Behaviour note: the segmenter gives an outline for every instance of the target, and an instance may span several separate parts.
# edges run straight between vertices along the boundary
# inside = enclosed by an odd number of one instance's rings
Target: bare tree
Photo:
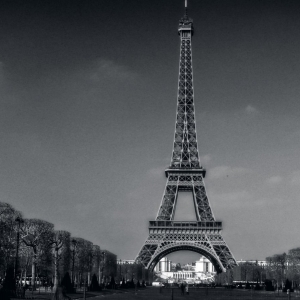
[[[263,266],[259,265],[258,261],[256,261],[253,265],[253,280],[257,282],[258,284],[258,282],[262,282],[263,270]]]
[[[99,246],[97,245],[93,245],[93,261],[92,272],[96,274],[98,274],[98,281],[100,284],[101,276],[101,250]]]
[[[54,225],[51,223],[42,220],[36,219],[24,219],[24,223],[22,224],[20,232],[21,234],[21,238],[24,244],[28,247],[32,247],[32,274],[31,283],[33,287],[35,286],[36,272],[36,267],[38,260],[42,259],[43,255],[47,254],[49,250],[49,244],[51,241],[53,235],[53,231]]]
[[[300,275],[300,248],[295,248],[288,251],[287,260],[288,264],[287,274],[289,278],[293,281],[298,281],[299,283]]]
[[[271,279],[275,279],[277,282],[277,288],[279,288],[279,285],[283,286],[283,282],[286,276],[285,272],[286,270],[287,261],[287,257],[286,253],[282,253],[284,254],[276,254],[270,257],[267,257],[266,260],[267,264],[266,267],[268,274]]]
[[[73,238],[76,242],[76,248],[75,252],[76,260],[76,264],[75,264],[78,277],[77,277],[79,282],[86,281],[85,275],[89,276],[91,269],[92,265],[93,251],[93,245],[91,242],[81,238]]]
[[[69,249],[70,243],[70,233],[66,231],[54,231],[54,234],[53,234],[49,243],[52,249],[52,254],[54,258],[54,292],[55,292],[58,286],[59,268],[60,261],[62,260],[64,252],[65,252],[68,247]]]
[[[4,273],[10,264],[12,267],[15,260],[16,254],[17,238],[17,234],[18,226],[17,228],[16,218],[21,218],[21,213],[13,208],[10,204],[6,203],[0,202],[0,264],[1,268]]]
[[[20,284],[22,283],[22,279],[24,276],[24,283],[26,283],[27,274],[28,268],[30,264],[32,261],[32,248],[27,246],[23,243],[21,243],[20,246],[19,254],[20,256],[19,261],[19,265],[21,270],[20,279]]]

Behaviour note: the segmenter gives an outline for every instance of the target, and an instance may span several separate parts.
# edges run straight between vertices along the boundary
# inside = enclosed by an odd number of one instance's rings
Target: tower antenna
[[[187,0],[185,0],[185,17],[187,17]]]

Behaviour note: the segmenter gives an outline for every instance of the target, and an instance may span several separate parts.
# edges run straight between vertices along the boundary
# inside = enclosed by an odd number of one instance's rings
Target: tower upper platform
[[[192,19],[185,15],[184,17],[179,20],[178,33],[180,35],[182,31],[190,31],[193,36],[194,29],[193,26],[193,19]]]
[[[184,31],[190,31],[192,36],[193,34],[194,29],[193,26],[193,19],[189,18],[187,12],[187,0],[185,3],[185,13],[183,17],[179,20],[178,34],[181,35],[181,32]]]

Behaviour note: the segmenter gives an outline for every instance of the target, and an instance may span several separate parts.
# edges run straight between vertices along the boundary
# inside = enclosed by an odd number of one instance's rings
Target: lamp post
[[[91,253],[89,253],[88,269],[88,276],[87,281],[88,287],[91,283],[91,273],[93,266],[93,254]]]
[[[20,231],[20,224],[25,222],[18,216],[15,220],[18,224],[17,232],[16,247],[16,253],[15,262],[14,275],[15,280],[16,278],[18,267],[18,261],[19,247]]]
[[[73,252],[72,269],[72,283],[74,289],[74,271],[75,257],[75,253],[77,245],[77,241],[74,239],[72,239],[73,248],[72,252]]]
[[[120,258],[119,262],[120,268],[120,285],[122,281],[122,276],[121,267],[122,261]]]

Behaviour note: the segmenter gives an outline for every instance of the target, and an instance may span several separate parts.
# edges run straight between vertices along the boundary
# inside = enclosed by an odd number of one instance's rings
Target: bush
[[[101,289],[101,288],[98,282],[97,278],[95,274],[93,274],[90,286],[90,291],[100,291]]]
[[[111,278],[110,285],[112,289],[114,289],[116,284],[115,285],[115,280],[113,275]]]
[[[259,284],[257,282],[254,289],[256,290],[260,290],[261,288]]]
[[[124,277],[123,277],[121,286],[122,288],[126,288],[126,285]]]
[[[66,272],[61,282],[61,285],[64,289],[66,293],[73,293],[74,291],[74,290],[71,280],[69,273],[70,272]]]
[[[133,278],[132,280],[127,282],[126,285],[127,288],[134,288],[135,286],[134,285]]]
[[[7,269],[5,278],[3,282],[2,294],[4,295],[3,298],[4,299],[5,299],[4,297],[15,296],[16,292],[16,284],[14,276],[14,269],[11,267]]]
[[[274,291],[274,288],[272,284],[272,281],[267,279],[266,281],[265,279],[265,283],[266,291]]]
[[[0,289],[0,299],[3,300],[10,300],[10,293],[7,289],[6,291],[3,287]]]
[[[291,280],[290,282],[287,278],[286,281],[286,282],[284,287],[282,291],[286,293],[289,288],[290,292],[291,292],[295,291],[292,289],[292,285]]]

